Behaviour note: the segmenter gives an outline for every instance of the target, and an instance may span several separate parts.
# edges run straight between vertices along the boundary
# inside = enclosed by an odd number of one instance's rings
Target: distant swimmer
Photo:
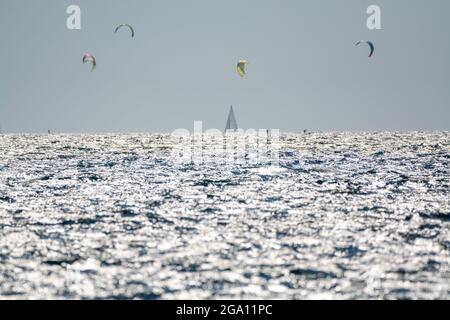
[[[371,41],[361,40],[362,41],[358,41],[355,45],[356,46],[358,46],[363,43],[367,44],[370,48],[370,53],[368,57],[371,58],[374,52],[374,45]]]

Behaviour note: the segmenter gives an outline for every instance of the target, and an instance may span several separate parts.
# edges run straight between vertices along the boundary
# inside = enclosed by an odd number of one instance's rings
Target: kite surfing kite
[[[92,64],[91,73],[96,67],[96,61],[95,57],[91,54],[90,53],[86,53],[83,57],[82,63],[83,61],[84,65],[85,63],[89,62]]]
[[[237,65],[237,71],[240,77],[243,78],[244,78],[246,74],[245,69],[246,64],[247,64],[250,62],[246,60],[239,60],[238,64]]]
[[[356,46],[361,45],[359,44],[363,43],[367,44],[370,48],[370,53],[368,57],[371,58],[374,52],[374,45],[371,41],[361,40],[356,43]]]
[[[122,28],[125,27],[129,29],[131,33],[131,37],[134,38],[135,33],[134,29],[131,25],[127,24],[122,24],[118,26],[117,26],[115,30],[115,34],[116,33]]]

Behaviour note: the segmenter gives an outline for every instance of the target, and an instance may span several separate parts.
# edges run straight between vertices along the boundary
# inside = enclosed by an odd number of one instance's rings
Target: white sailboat
[[[233,107],[232,105],[230,108],[230,109],[227,121],[226,123],[225,132],[230,131],[234,131],[238,129],[238,127],[234,112]]]

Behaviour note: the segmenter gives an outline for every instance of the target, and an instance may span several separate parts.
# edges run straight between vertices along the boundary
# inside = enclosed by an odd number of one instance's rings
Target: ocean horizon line
[[[0,132],[0,135],[140,135],[144,134],[161,135],[171,135],[175,130],[171,132],[165,131],[90,131],[57,131],[45,132],[41,131],[19,132]],[[450,133],[450,129],[441,130],[437,129],[432,130],[320,130],[294,131],[287,130],[285,131],[280,130],[279,134],[314,134],[367,134],[388,133],[392,134],[413,133]],[[280,129],[272,129],[263,128],[255,130],[278,130]],[[250,129],[242,129],[244,132]],[[206,133],[204,130],[202,133]]]

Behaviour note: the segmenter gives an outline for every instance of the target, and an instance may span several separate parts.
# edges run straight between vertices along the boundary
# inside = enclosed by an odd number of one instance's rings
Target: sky
[[[114,132],[171,132],[176,129],[185,128],[192,131],[194,120],[203,121],[203,128],[224,128],[229,108],[233,105],[239,126],[245,129],[277,129],[294,132],[306,129],[313,131],[450,130],[450,18],[450,0],[340,0],[83,0],[0,0],[0,126],[4,132]],[[81,30],[68,30],[66,8],[73,3],[81,7]],[[369,30],[366,25],[368,5],[380,5],[382,30]],[[249,59],[247,79],[241,79],[235,71],[238,59]],[[96,57],[98,65],[94,72],[80,61],[87,51]],[[375,44],[374,57],[368,58],[368,47],[355,47],[356,40],[369,39]],[[133,40],[124,29],[114,35],[115,26],[124,23],[132,24],[137,34]]]

